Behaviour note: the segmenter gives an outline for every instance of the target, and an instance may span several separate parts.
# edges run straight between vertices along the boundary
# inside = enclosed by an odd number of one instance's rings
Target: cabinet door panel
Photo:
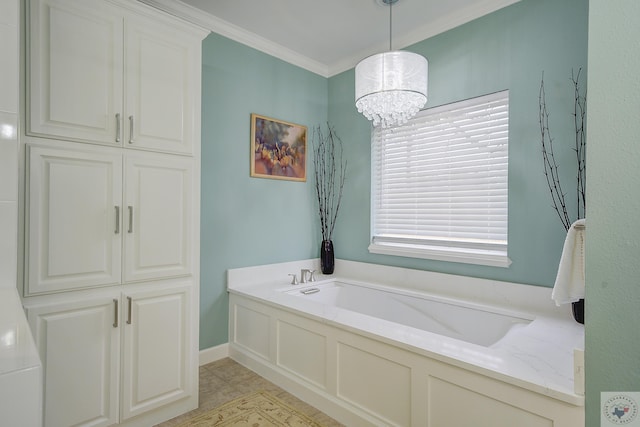
[[[103,152],[97,153],[31,146],[29,150],[29,220],[27,229],[28,237],[28,294],[119,283],[121,271],[121,231],[117,229],[121,220],[119,214],[121,200],[122,156]]]
[[[194,73],[197,43],[190,39],[184,39],[180,32],[166,31],[166,27],[139,17],[127,19],[125,31],[126,80],[125,101],[127,118],[126,123],[127,146],[135,148],[144,148],[162,151],[182,153],[191,153],[193,142],[193,119],[195,106],[194,97],[195,84],[198,74]]]
[[[192,173],[193,159],[187,158],[146,153],[130,153],[125,160],[126,166],[125,179],[126,183],[125,198],[126,202],[125,265],[124,281],[128,282],[165,277],[183,276],[191,273],[191,259],[192,225],[191,221],[192,191]]]
[[[45,391],[44,410],[45,427],[90,426],[107,426],[116,423],[118,419],[119,337],[119,329],[113,326],[117,315],[114,298],[104,297],[75,302],[53,304],[32,308],[27,307],[27,315],[43,362]]]
[[[30,2],[29,79],[29,109],[27,133],[76,140],[120,145],[116,134],[122,124],[116,122],[116,115],[122,111],[122,93],[123,21],[107,2],[91,0],[76,1],[62,0],[38,0]]]
[[[123,386],[122,409],[122,418],[126,419],[144,412],[181,399],[192,393],[192,382],[190,372],[190,360],[188,356],[190,351],[189,308],[190,292],[189,285],[171,289],[125,295],[128,313],[124,331],[125,336],[124,343],[123,376],[126,382]]]

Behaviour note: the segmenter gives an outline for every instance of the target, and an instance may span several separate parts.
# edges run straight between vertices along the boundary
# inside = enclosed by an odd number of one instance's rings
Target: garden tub
[[[584,425],[584,398],[574,386],[574,350],[584,348],[583,326],[573,321],[570,314],[556,308],[550,298],[550,289],[411,271],[404,269],[347,262],[348,269],[336,267],[336,274],[310,283],[288,285],[286,275],[310,266],[301,262],[233,270],[229,272],[230,311],[229,344],[231,357],[348,425],[447,426],[558,426],[575,427]],[[458,289],[473,289],[469,298],[463,298]],[[447,285],[424,285],[435,280]],[[389,283],[394,280],[402,281],[397,286]],[[547,292],[549,305],[544,304]]]
[[[444,298],[378,285],[353,281],[339,281],[332,279],[293,289],[289,287],[282,290],[289,294],[297,296],[306,300],[370,316],[377,320],[382,320],[483,346],[491,346],[501,339],[514,328],[526,326],[533,320],[533,316],[448,298]]]

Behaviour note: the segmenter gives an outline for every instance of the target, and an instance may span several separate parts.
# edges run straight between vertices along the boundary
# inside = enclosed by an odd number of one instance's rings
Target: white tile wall
[[[18,121],[19,51],[18,26],[19,20],[19,0],[0,0],[0,288],[16,287],[17,233],[18,165],[18,148],[17,125]]]
[[[4,304],[0,313],[0,330],[5,331],[9,327],[14,329],[19,337],[18,345],[0,346],[0,425],[9,426],[42,427],[42,367],[25,319],[16,289],[18,209],[18,137],[17,126],[18,122],[19,70],[19,0],[0,0],[0,295]],[[11,302],[7,295],[13,295]],[[8,310],[9,305],[13,311]]]
[[[0,111],[18,113],[18,73],[19,69],[18,64],[18,0],[0,0]]]
[[[0,0],[0,25],[10,25],[17,26],[18,22],[19,14],[19,0]]]
[[[12,202],[0,201],[0,289],[5,288],[11,288],[16,286],[17,242],[17,206],[16,202]]]
[[[18,197],[18,155],[17,132],[18,118],[16,113],[7,113],[0,110],[0,201],[17,201]]]

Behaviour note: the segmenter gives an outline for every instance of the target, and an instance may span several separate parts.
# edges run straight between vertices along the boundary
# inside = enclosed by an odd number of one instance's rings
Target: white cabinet
[[[123,297],[123,309],[127,309],[123,316],[123,375],[121,416],[123,420],[182,399],[194,393],[194,379],[190,372],[195,368],[190,362],[189,351],[191,339],[190,306],[190,286],[160,290],[129,291]]]
[[[28,133],[103,143],[116,144],[116,137],[121,131],[116,115],[122,115],[123,61],[122,49],[123,43],[123,19],[111,4],[97,0],[84,1],[66,0],[28,2],[28,53],[27,129]]]
[[[180,153],[192,153],[195,129],[193,117],[199,107],[200,45],[202,34],[176,20],[167,20],[163,15],[127,1],[124,9],[103,0],[30,0],[28,9],[27,76],[29,87],[27,98],[27,134],[79,141]]]
[[[187,275],[192,271],[192,262],[193,222],[192,218],[193,194],[193,159],[149,153],[125,152],[125,193],[123,207],[124,262],[124,282],[129,282],[159,278]]]
[[[81,425],[106,426],[116,423],[118,419],[118,407],[117,402],[119,383],[120,330],[117,316],[119,297],[117,291],[110,294],[80,298],[72,297],[63,302],[59,301],[43,305],[26,306],[27,315],[36,344],[39,349],[44,371],[45,396],[44,401],[45,426],[77,426]]]
[[[26,228],[28,246],[26,295],[188,275],[192,273],[192,249],[194,236],[193,209],[193,159],[189,157],[103,148],[77,148],[75,144],[50,142],[48,146],[28,145],[28,222]]]
[[[23,301],[45,367],[44,426],[101,426],[146,427],[166,420],[198,407],[199,256],[201,44],[206,32],[135,0],[26,0],[25,5],[25,117],[20,154],[26,175],[19,183],[24,207],[21,244]]]
[[[190,153],[192,150],[194,109],[201,106],[194,105],[196,81],[199,89],[199,73],[194,73],[193,67],[200,67],[200,63],[194,63],[194,59],[200,57],[200,52],[195,53],[194,49],[200,49],[200,43],[194,44],[192,37],[186,37],[174,28],[167,31],[167,26],[145,17],[128,17],[125,21],[125,106],[123,120],[124,142],[126,146],[137,148],[141,147],[161,151]]]
[[[191,285],[187,283],[168,286],[157,289],[148,286],[127,292],[106,290],[93,294],[50,300],[35,297],[26,304],[27,315],[44,363],[45,392],[45,426],[108,426],[194,394],[193,368],[189,350],[192,343],[191,322],[189,314]]]
[[[121,243],[122,155],[116,151],[89,151],[30,146],[28,150],[28,182],[27,186],[28,217],[26,233],[28,245],[26,293],[30,294],[120,283],[121,269]]]

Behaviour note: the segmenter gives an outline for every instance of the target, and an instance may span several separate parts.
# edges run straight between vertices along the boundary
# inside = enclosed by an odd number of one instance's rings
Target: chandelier
[[[364,59],[358,63],[355,69],[355,96],[356,106],[359,112],[372,121],[374,126],[388,127],[403,124],[416,114],[425,104],[427,99],[428,61],[421,55],[405,51],[392,51],[391,33],[392,11],[392,4],[399,0],[378,0],[389,7],[390,35],[388,52],[373,55]]]

